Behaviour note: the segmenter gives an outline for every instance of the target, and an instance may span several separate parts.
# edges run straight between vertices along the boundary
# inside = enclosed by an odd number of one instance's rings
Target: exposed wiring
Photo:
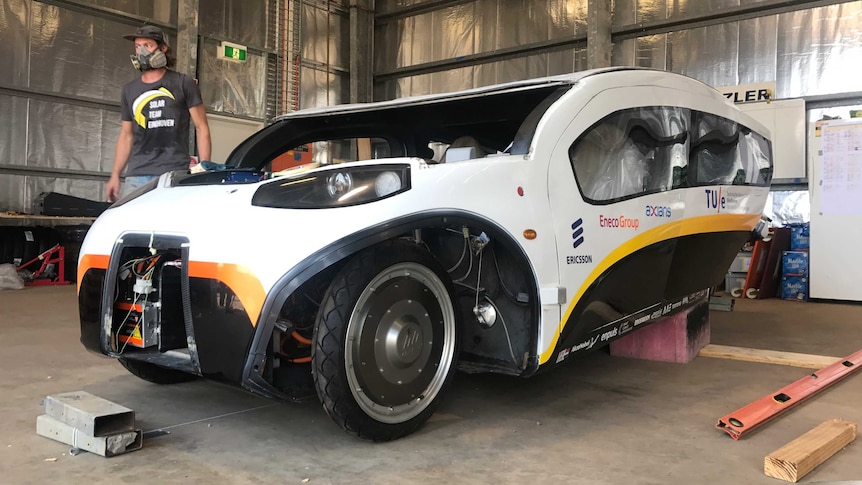
[[[520,366],[520,365],[514,353],[508,329],[504,318],[502,312],[499,311],[499,309],[487,295],[483,298],[494,308],[496,312],[499,317],[504,329],[504,334],[506,338],[511,357],[516,366]]]
[[[468,247],[468,241],[465,237],[462,252],[457,263],[447,270],[447,274],[452,272],[460,266],[463,261],[465,255],[466,255]]]
[[[302,344],[311,345],[312,342],[311,339],[309,339],[300,335],[297,331],[293,331],[290,336]]]
[[[473,308],[478,308],[479,300],[479,295],[480,291],[479,291],[481,283],[481,271],[483,255],[483,251],[479,251],[479,258],[477,274],[477,283],[475,289],[475,296],[476,294],[475,303],[475,307]]]
[[[145,280],[151,280],[156,268],[156,264],[160,259],[162,255],[153,255],[144,257],[132,259],[120,266],[119,273],[127,270],[136,277]],[[141,325],[145,318],[146,306],[149,294],[147,293],[143,295],[143,300],[140,305],[141,310],[138,320],[130,333],[117,353],[122,354],[135,333],[140,331]],[[119,346],[120,334],[127,325],[129,318],[137,305],[142,294],[135,292],[134,297],[128,312],[121,322],[116,331],[115,337]]]
[[[495,266],[496,273],[501,287],[509,299],[515,304],[525,306],[529,305],[529,303],[518,301],[517,296],[505,285],[504,280],[500,271],[500,267],[497,258],[495,250],[493,253],[493,259]]]
[[[461,282],[465,280],[471,274],[473,265],[473,255],[472,251],[469,251],[470,256],[469,261],[469,265],[467,271],[461,278],[455,279],[452,281],[457,282]]]

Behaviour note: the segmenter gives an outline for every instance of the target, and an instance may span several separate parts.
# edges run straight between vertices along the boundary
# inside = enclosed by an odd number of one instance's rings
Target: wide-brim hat
[[[128,34],[123,36],[123,38],[132,41],[138,38],[146,38],[154,40],[161,44],[167,44],[164,33],[158,26],[146,25],[145,26],[139,27],[134,34]]]

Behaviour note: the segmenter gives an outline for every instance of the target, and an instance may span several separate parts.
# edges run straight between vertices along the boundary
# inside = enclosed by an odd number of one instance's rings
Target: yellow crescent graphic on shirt
[[[146,91],[137,97],[133,104],[133,109],[135,121],[142,127],[146,129],[146,119],[143,113],[144,108],[148,105],[148,103],[156,98],[165,96],[171,99],[175,99],[174,95],[169,90],[164,87],[162,87],[157,90]]]

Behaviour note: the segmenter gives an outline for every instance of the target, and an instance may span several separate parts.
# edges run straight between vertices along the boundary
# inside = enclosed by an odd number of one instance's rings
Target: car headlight
[[[385,165],[383,166],[335,168],[329,170],[299,174],[294,177],[279,179],[260,187],[252,197],[252,204],[257,206],[281,208],[306,209],[342,207],[368,203],[396,195],[410,189],[410,165]]]

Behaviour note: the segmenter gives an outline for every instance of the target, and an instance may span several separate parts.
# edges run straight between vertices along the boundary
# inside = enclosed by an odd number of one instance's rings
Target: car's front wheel
[[[441,394],[454,373],[457,350],[456,314],[452,301],[452,284],[446,273],[429,253],[416,244],[406,241],[393,241],[364,251],[356,256],[337,274],[326,293],[315,324],[312,363],[315,386],[327,413],[343,428],[361,438],[377,441],[392,440],[412,433],[426,421],[438,406]]]

